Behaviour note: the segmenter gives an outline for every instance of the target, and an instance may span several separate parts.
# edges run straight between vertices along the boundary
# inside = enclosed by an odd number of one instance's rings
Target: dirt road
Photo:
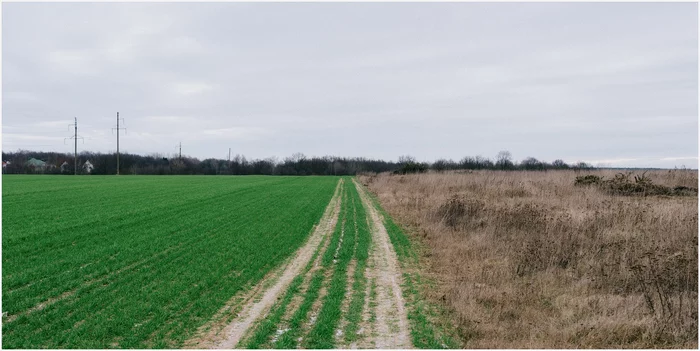
[[[369,268],[367,273],[370,281],[376,283],[376,293],[375,322],[372,328],[374,332],[373,343],[374,348],[383,349],[404,349],[411,348],[409,325],[405,309],[405,304],[400,287],[401,273],[397,257],[381,217],[369,198],[364,188],[353,180],[372,224],[372,240],[373,244],[371,248]]]
[[[304,245],[287,263],[271,273],[254,287],[236,297],[219,313],[215,319],[197,333],[197,337],[186,343],[185,347],[225,349],[254,345],[264,348],[283,347],[314,347],[309,342],[317,342],[321,338],[316,321],[329,299],[328,294],[332,273],[342,269],[347,270],[343,293],[334,313],[339,313],[339,319],[331,324],[324,324],[336,328],[330,343],[322,344],[342,348],[358,348],[403,349],[412,348],[409,325],[401,287],[401,268],[383,221],[365,189],[359,183],[344,184],[341,179],[321,220]],[[357,258],[339,260],[341,248],[352,253],[357,250],[358,241],[364,242],[366,262],[361,273],[355,274]],[[350,322],[349,301],[354,295],[361,306],[355,308],[354,315],[362,314],[361,321]],[[333,259],[323,265],[318,264],[329,249]],[[352,323],[358,328],[352,330],[350,338],[344,334],[346,327]],[[303,278],[296,288],[287,289],[298,275]],[[361,235],[357,234],[357,221],[366,222]],[[269,330],[269,336],[257,337],[261,330]],[[362,288],[353,288],[355,280],[362,282]],[[364,209],[362,217],[357,215],[358,209]],[[262,344],[249,344],[254,339]],[[346,234],[346,225],[353,230]]]

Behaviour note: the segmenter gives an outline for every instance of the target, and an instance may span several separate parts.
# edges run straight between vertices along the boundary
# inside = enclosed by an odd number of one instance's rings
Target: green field
[[[172,348],[193,347],[294,348],[455,347],[454,341],[435,325],[435,311],[422,297],[426,282],[422,281],[416,248],[364,188],[349,177],[185,176],[87,176],[81,177],[20,175],[3,177],[2,202],[2,276],[3,348]],[[247,325],[237,335],[235,325]]]
[[[332,195],[338,179],[334,177],[107,177],[4,176],[2,194],[2,276],[3,312],[15,318],[3,318],[3,348],[100,348],[113,346],[122,348],[177,347],[200,325],[206,321],[236,292],[257,281],[297,249],[321,216]]]

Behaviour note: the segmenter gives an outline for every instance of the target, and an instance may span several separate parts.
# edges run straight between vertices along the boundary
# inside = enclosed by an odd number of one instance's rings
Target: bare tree
[[[403,155],[398,157],[398,163],[403,164],[416,163],[416,161],[415,157],[408,155]]]
[[[501,151],[497,154],[496,161],[496,166],[500,169],[513,169],[514,165],[512,161],[512,157],[511,152],[503,150],[505,151]]]

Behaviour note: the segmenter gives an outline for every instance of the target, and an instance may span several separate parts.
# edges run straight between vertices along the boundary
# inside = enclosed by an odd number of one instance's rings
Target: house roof
[[[41,167],[46,166],[46,162],[33,158],[32,158],[26,162],[28,166],[29,165],[32,166]]]

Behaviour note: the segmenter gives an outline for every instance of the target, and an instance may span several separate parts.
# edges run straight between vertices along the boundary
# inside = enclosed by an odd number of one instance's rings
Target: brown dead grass
[[[599,188],[574,186],[575,177],[582,174],[571,171],[523,172],[478,171],[465,173],[360,176],[360,180],[377,195],[383,207],[406,227],[410,235],[426,244],[431,265],[428,269],[437,276],[440,290],[431,295],[454,312],[464,348],[698,348],[698,196],[614,196]],[[646,174],[656,185],[698,187],[697,170],[650,171]],[[593,171],[585,172],[613,179],[615,171]]]

